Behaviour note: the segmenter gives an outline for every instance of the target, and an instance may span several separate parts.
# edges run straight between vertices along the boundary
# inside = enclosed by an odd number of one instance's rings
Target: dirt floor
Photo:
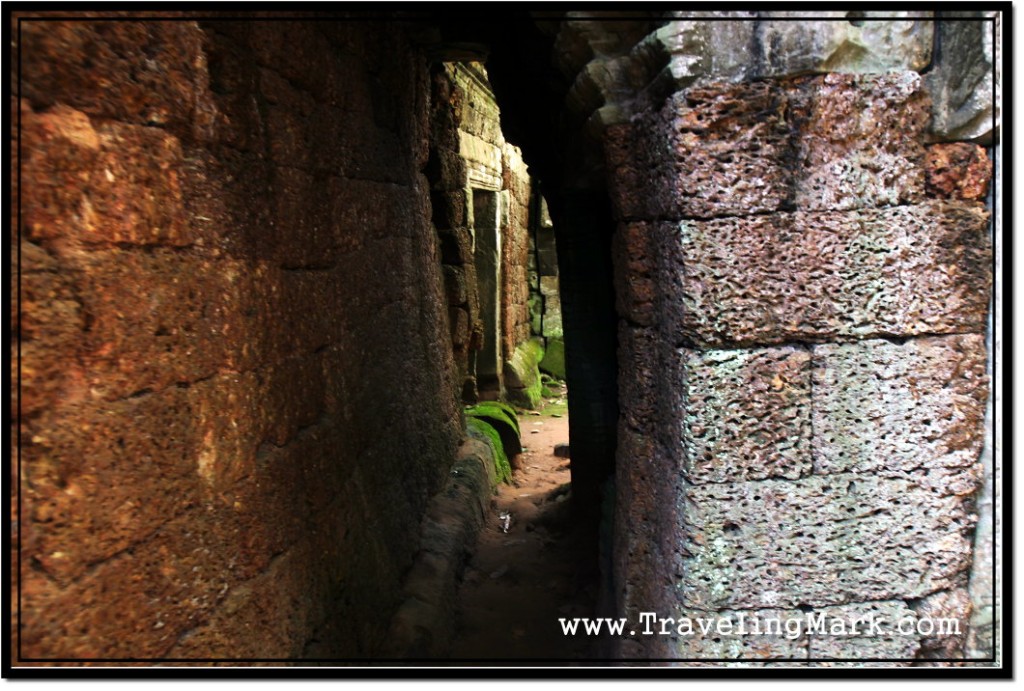
[[[584,635],[564,636],[558,618],[592,616],[595,588],[580,547],[579,529],[571,522],[569,458],[555,456],[555,446],[569,441],[565,386],[551,383],[551,394],[538,414],[525,412],[518,417],[525,451],[518,458],[518,469],[513,472],[513,484],[500,484],[486,525],[480,535],[475,553],[468,563],[459,593],[456,617],[458,631],[452,652],[452,659],[475,660],[501,660],[586,659],[593,642]],[[504,528],[503,514],[509,514],[507,533]]]

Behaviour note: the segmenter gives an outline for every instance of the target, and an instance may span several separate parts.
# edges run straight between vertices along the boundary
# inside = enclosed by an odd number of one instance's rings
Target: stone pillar
[[[659,109],[607,130],[606,149],[617,218],[614,257],[620,328],[620,395],[614,581],[618,614],[628,617],[638,635],[621,639],[619,655],[706,661],[717,659],[874,661],[911,665],[915,659],[960,657],[961,637],[954,635],[833,636],[804,627],[797,636],[740,635],[735,624],[742,619],[844,620],[870,616],[912,629],[926,617],[954,617],[964,635],[970,608],[967,593],[987,391],[985,332],[991,280],[991,248],[984,205],[969,195],[940,193],[926,184],[925,133],[930,107],[916,72],[881,75],[830,75],[696,86],[677,93]],[[712,633],[643,635],[642,612],[680,619],[702,617],[731,623]]]

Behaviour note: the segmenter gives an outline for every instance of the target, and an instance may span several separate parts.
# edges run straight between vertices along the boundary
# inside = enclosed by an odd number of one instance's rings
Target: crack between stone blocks
[[[840,335],[830,334],[819,339],[795,339],[766,342],[748,342],[744,341],[721,343],[698,343],[686,338],[673,341],[673,348],[686,348],[702,352],[717,351],[764,350],[771,348],[785,348],[811,349],[827,345],[838,345],[855,344],[870,340],[883,340],[896,345],[904,345],[909,342],[922,339],[977,335],[984,336],[984,331],[966,331],[934,332],[924,332],[902,335],[884,332],[855,335]]]
[[[662,223],[677,224],[685,222],[703,222],[763,218],[778,215],[811,214],[839,214],[865,212],[882,212],[893,209],[906,208],[924,205],[933,202],[951,201],[925,196],[914,200],[903,200],[896,204],[871,206],[859,206],[848,208],[806,208],[802,207],[788,208],[779,208],[743,214],[735,214],[725,213],[700,216],[673,215],[663,214],[644,217],[626,215],[616,219],[622,223]]]

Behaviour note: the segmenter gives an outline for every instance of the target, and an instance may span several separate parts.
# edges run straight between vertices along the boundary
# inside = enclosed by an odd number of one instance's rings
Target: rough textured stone
[[[385,39],[386,25],[367,23],[337,50],[327,49],[317,23],[265,22],[109,21],[23,22],[22,65],[22,265],[25,301],[21,331],[27,414],[21,420],[23,477],[21,651],[36,657],[300,656],[316,641],[333,653],[372,655],[387,634],[387,618],[400,604],[401,580],[419,546],[416,521],[442,479],[463,432],[445,313],[447,306],[426,178],[426,63],[401,32],[388,36],[392,51],[373,70],[343,54]],[[416,400],[380,396],[381,389],[416,391]]]
[[[620,316],[638,325],[651,326],[657,319],[658,269],[658,257],[656,239],[651,234],[665,231],[654,224],[642,223],[619,224],[613,238],[613,255],[615,262],[616,306]]]
[[[613,198],[620,221],[745,215],[789,209],[843,209],[900,204],[920,200],[924,190],[922,134],[929,115],[917,73],[899,72],[885,75],[842,75],[695,86],[673,95],[660,110],[637,117],[631,124],[609,128],[605,136],[606,155],[613,185]]]
[[[159,129],[113,123],[94,127],[86,114],[58,104],[52,111],[39,114],[23,112],[23,145],[30,154],[24,161],[23,175],[31,179],[46,180],[47,184],[25,186],[23,194],[23,222],[31,240],[94,245],[134,244],[139,245],[189,245],[192,234],[182,218],[182,194],[178,180],[181,173],[182,153],[179,141]]]
[[[678,498],[682,483],[678,473],[673,473],[675,460],[649,436],[637,433],[620,420],[617,452],[615,521],[618,528],[613,535],[612,564],[616,611],[632,622],[640,622],[639,616],[642,611],[664,612],[667,617],[678,605],[678,579],[683,573],[685,552],[678,536],[678,526],[685,525]],[[617,641],[619,654],[638,656],[673,657],[675,653],[666,637],[654,636],[638,641],[634,639]],[[662,574],[660,578],[651,578],[652,573]]]
[[[699,344],[772,342],[842,336],[868,337],[877,334],[905,335],[983,330],[991,281],[989,238],[985,232],[987,215],[979,206],[931,202],[914,206],[836,214],[803,213],[680,223],[674,271],[684,284],[681,304],[666,303],[669,317],[675,320],[681,333]]]
[[[684,604],[702,609],[780,607],[808,604],[816,606],[899,597],[918,597],[963,582],[970,559],[970,534],[976,521],[965,498],[976,488],[976,475],[969,469],[933,469],[881,478],[847,473],[788,481],[773,480],[702,485],[687,488],[681,497],[687,532],[681,589]]]
[[[964,643],[967,637],[971,610],[970,597],[966,588],[957,588],[933,593],[915,603],[914,610],[920,620],[932,620],[929,625],[921,627],[922,640],[920,657],[927,659],[947,659],[964,657]]]
[[[648,198],[657,206],[649,210],[642,207],[639,216],[701,217],[757,213],[779,209],[790,195],[791,180],[783,158],[789,154],[790,127],[785,119],[785,95],[767,81],[741,85],[717,85],[687,90],[672,98],[664,108],[659,123],[641,126],[653,130],[644,151],[651,170],[642,172],[637,181],[640,186],[635,192],[639,201]],[[643,192],[652,173],[657,186],[654,194]],[[672,147],[666,150],[663,143],[666,137]]]
[[[684,394],[680,434],[684,477],[693,484],[771,478],[796,479],[810,472],[811,395],[810,354],[806,349],[784,347],[747,351],[716,350],[708,351],[681,350],[681,380],[672,387]]]
[[[797,158],[795,203],[798,209],[845,209],[902,204],[919,200],[924,188],[922,133],[928,121],[927,101],[921,89],[920,77],[911,71],[884,75],[863,76],[828,74],[815,83],[815,88],[797,93],[791,101],[790,121],[799,123],[800,133],[796,142]]]
[[[671,636],[677,657],[692,660],[769,660],[790,661],[834,659],[855,662],[867,659],[911,662],[920,647],[919,638],[913,630],[917,622],[914,612],[902,600],[851,604],[821,608],[730,610],[715,612],[682,609],[672,617],[677,621],[688,619],[690,624],[682,624],[684,633],[692,627],[694,635],[678,635],[678,622]],[[658,626],[649,626],[652,630],[661,631]],[[910,634],[901,633],[898,626]]]
[[[467,556],[485,519],[495,478],[495,463],[486,443],[468,438],[460,448],[445,488],[431,499],[421,529],[421,548],[405,581],[403,589],[406,599],[392,619],[384,656],[390,658],[444,656],[455,630],[454,613],[456,588]]]
[[[965,143],[934,144],[927,149],[927,177],[926,186],[929,194],[934,197],[981,201],[987,196],[993,168],[992,162],[983,148],[979,146]]]
[[[934,67],[924,79],[933,103],[933,116],[929,134],[936,141],[955,141],[976,140],[986,143],[998,134],[1001,118],[999,107],[1000,81],[996,72],[998,63],[996,56],[1000,19],[989,12],[959,12],[957,16],[944,17],[938,26],[938,47]]]
[[[912,339],[901,345],[881,340],[868,340],[855,343],[819,345],[814,348],[813,392],[814,466],[815,473],[860,472],[874,475],[928,468],[967,468],[976,464],[981,448],[986,387],[984,337],[980,334]]]
[[[678,635],[679,624],[675,623],[675,632],[670,637],[673,644],[673,656],[690,660],[802,660],[808,658],[808,639],[803,622],[807,615],[797,610],[765,609],[741,610],[726,610],[717,612],[683,609],[676,613],[658,615],[669,616],[677,620],[688,619],[694,633],[690,635]],[[800,626],[789,624],[790,630],[785,629],[788,621],[796,621]],[[659,626],[651,626],[653,630],[661,632]],[[706,634],[701,628],[701,624],[709,629]],[[683,632],[689,628],[684,624]]]
[[[918,620],[914,612],[905,602],[896,600],[860,603],[813,610],[812,617],[824,617],[827,634],[809,633],[808,655],[812,660],[835,659],[837,663],[826,663],[822,666],[838,665],[840,660],[858,665],[896,666],[895,661],[908,664],[914,660],[920,650],[921,642],[916,630]],[[860,635],[830,635],[833,625],[837,631],[858,631]],[[870,621],[877,622],[877,630],[870,629]],[[861,660],[872,660],[866,663]]]
[[[182,138],[204,139],[210,135],[215,112],[208,87],[210,80],[206,56],[202,48],[204,36],[194,21],[119,21],[81,19],[61,21],[23,19],[20,23],[22,96],[40,110],[59,103],[98,118],[142,126],[163,128]],[[88,59],[88,68],[83,70],[81,61],[53,60],[53,56],[80,55]]]

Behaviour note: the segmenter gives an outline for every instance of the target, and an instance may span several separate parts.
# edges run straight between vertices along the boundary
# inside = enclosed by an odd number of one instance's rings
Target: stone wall
[[[474,400],[485,384],[476,380],[473,362],[476,350],[493,349],[499,363],[498,390],[488,395],[511,395],[519,403],[528,403],[515,395],[524,388],[519,369],[511,364],[518,349],[530,339],[528,265],[529,261],[530,177],[519,149],[506,142],[501,131],[499,111],[484,70],[480,63],[451,63],[435,69],[432,148],[430,171],[435,205],[435,218],[445,251],[447,295],[451,306],[453,345],[466,399]],[[491,194],[497,194],[497,240],[494,261],[496,280],[488,276],[481,282],[481,267],[475,265],[473,259],[492,219],[475,218],[473,196]],[[487,319],[482,310],[494,310],[493,321]]]
[[[13,231],[20,262],[20,418],[12,421],[20,443],[20,651],[27,659],[366,656],[378,649],[401,594],[401,580],[418,546],[419,521],[430,493],[440,487],[462,434],[438,251],[426,179],[429,83],[425,59],[393,25],[365,23],[81,20],[21,22],[22,101],[12,106],[20,121],[20,216]]]
[[[984,195],[990,171],[983,149],[925,147],[930,105],[916,72],[897,72],[882,76],[830,75],[694,85],[626,124],[608,128],[606,148],[619,226],[615,241],[620,326],[620,426],[614,578],[618,610],[635,622],[643,610],[670,616],[803,616],[808,613],[850,618],[878,606],[893,617],[957,616],[965,635],[970,606],[967,596],[987,392],[985,330],[992,274]],[[961,656],[962,637],[897,636],[878,639],[665,636],[624,640],[618,652],[625,656],[707,659],[894,659]]]

